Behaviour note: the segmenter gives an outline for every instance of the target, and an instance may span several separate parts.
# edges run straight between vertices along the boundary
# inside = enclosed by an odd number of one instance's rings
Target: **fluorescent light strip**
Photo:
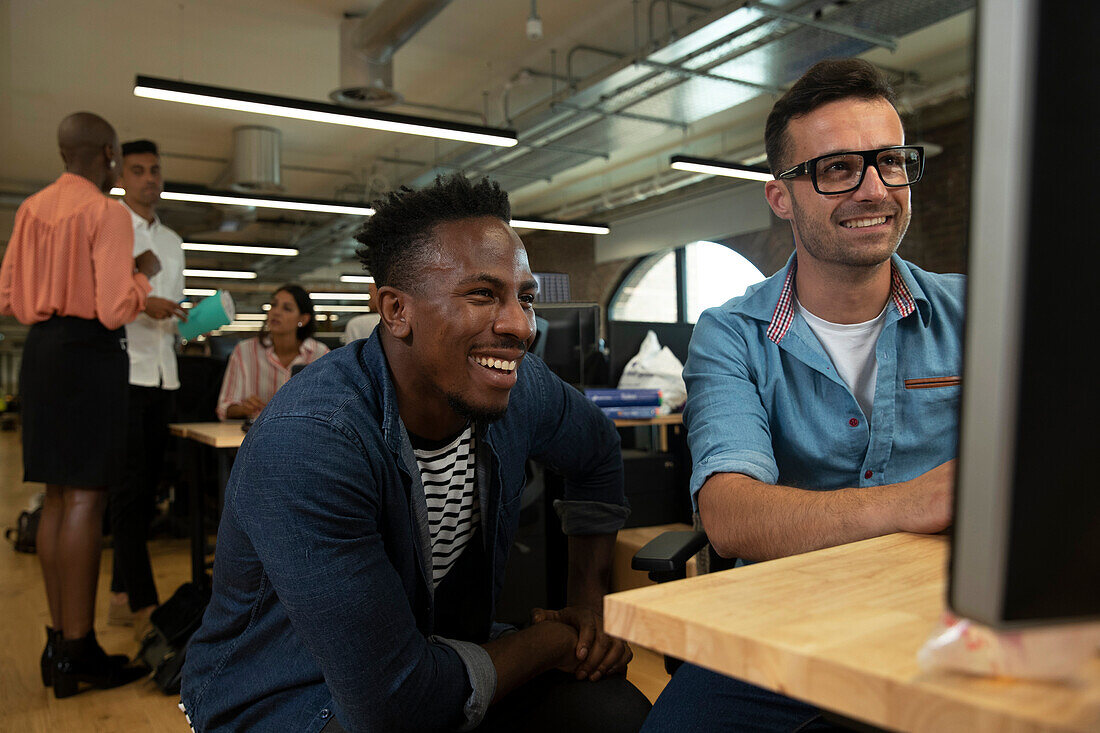
[[[184,288],[182,293],[186,296],[210,296],[215,295],[218,291],[214,289]]]
[[[200,203],[247,206],[285,210],[302,211],[361,216],[371,216],[375,213],[373,208],[305,200],[299,201],[214,193],[203,193],[199,191],[165,190],[161,195],[161,199]],[[108,194],[115,196],[125,195],[125,190],[115,186]]]
[[[267,319],[267,315],[264,313],[236,313],[235,319],[241,321],[262,321]]]
[[[758,181],[767,181],[774,180],[774,176],[770,172],[763,169],[740,165],[717,160],[694,158],[686,156],[672,156],[670,163],[671,167],[678,170]]]
[[[353,283],[375,283],[373,276],[352,275],[340,275],[340,282]]]
[[[205,243],[185,242],[181,245],[183,250],[192,251],[269,255],[278,256],[296,256],[300,253],[298,249],[290,248],[243,245]]]
[[[357,293],[353,292],[345,293],[318,292],[310,294],[311,299],[316,300],[370,300],[370,293]]]
[[[316,305],[313,309],[317,312],[371,312],[372,310],[369,306],[341,305]]]
[[[335,105],[155,78],[138,75],[135,81],[134,94],[140,97],[274,116],[431,137],[480,144],[511,147],[517,144],[516,132],[509,130],[474,126],[402,115],[347,110]]]
[[[191,192],[165,191],[161,194],[161,199],[190,202],[233,205],[301,211],[366,216],[371,216],[375,213],[372,208],[312,202],[271,199],[256,197],[235,196],[220,194],[208,194]]]
[[[257,273],[249,271],[216,270],[198,269],[185,269],[183,273],[185,277],[198,277],[213,278],[236,279],[256,279]]]
[[[609,227],[605,225],[558,222],[541,220],[532,220],[512,219],[509,224],[514,228],[545,230],[577,233],[598,234],[603,235],[611,233]]]

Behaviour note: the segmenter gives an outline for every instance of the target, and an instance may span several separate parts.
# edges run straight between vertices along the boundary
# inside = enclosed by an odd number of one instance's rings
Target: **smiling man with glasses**
[[[811,67],[774,106],[765,128],[766,151],[775,179],[765,184],[765,195],[775,215],[792,223],[794,252],[784,269],[726,304],[704,311],[694,331],[684,372],[689,394],[684,416],[693,463],[691,497],[717,553],[751,562],[787,556],[898,531],[937,533],[949,525],[956,450],[964,277],[928,273],[895,254],[910,222],[910,189],[923,175],[924,150],[907,144],[891,87],[878,71],[864,60],[828,60]],[[812,706],[684,663],[665,688],[643,731],[834,730]]]

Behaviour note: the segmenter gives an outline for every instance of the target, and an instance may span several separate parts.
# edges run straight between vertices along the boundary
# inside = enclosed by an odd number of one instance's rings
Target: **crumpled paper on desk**
[[[996,631],[978,623],[944,612],[939,625],[918,653],[918,662],[924,671],[951,670],[986,676],[1001,676],[1040,680],[1059,680],[1072,677],[1086,661],[1100,650],[1100,623],[1075,624],[1011,631]]]

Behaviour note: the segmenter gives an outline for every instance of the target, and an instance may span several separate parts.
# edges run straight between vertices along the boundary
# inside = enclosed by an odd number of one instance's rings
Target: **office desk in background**
[[[944,607],[948,539],[941,536],[895,534],[763,563],[606,596],[605,625],[607,632],[644,646],[884,728],[925,733],[1021,733],[1025,731],[1100,731],[1100,657],[1092,658],[1078,679],[1069,683],[1042,683],[978,677],[948,672],[921,672],[915,655],[935,626]]]
[[[233,454],[240,446],[246,434],[242,429],[243,420],[231,420],[223,422],[176,423],[169,425],[170,434],[214,448],[219,496],[224,492],[231,466]],[[206,536],[204,523],[205,497],[201,481],[197,455],[193,454],[187,464],[189,494],[188,498],[192,575],[192,581],[198,584],[207,584],[209,580],[206,570]]]

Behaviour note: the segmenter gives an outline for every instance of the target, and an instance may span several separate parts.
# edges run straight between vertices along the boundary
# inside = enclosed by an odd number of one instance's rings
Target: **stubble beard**
[[[449,393],[446,397],[448,405],[456,414],[470,422],[488,424],[502,419],[506,413],[507,407],[499,409],[493,409],[476,406],[471,404],[458,395]]]
[[[888,260],[897,251],[911,221],[911,210],[898,207],[888,215],[893,217],[893,232],[881,234],[882,238],[867,246],[859,246],[842,240],[842,235],[833,229],[834,223],[830,221],[823,225],[806,216],[792,195],[793,224],[798,235],[801,248],[810,256],[819,262],[846,267],[863,268],[877,266]]]

